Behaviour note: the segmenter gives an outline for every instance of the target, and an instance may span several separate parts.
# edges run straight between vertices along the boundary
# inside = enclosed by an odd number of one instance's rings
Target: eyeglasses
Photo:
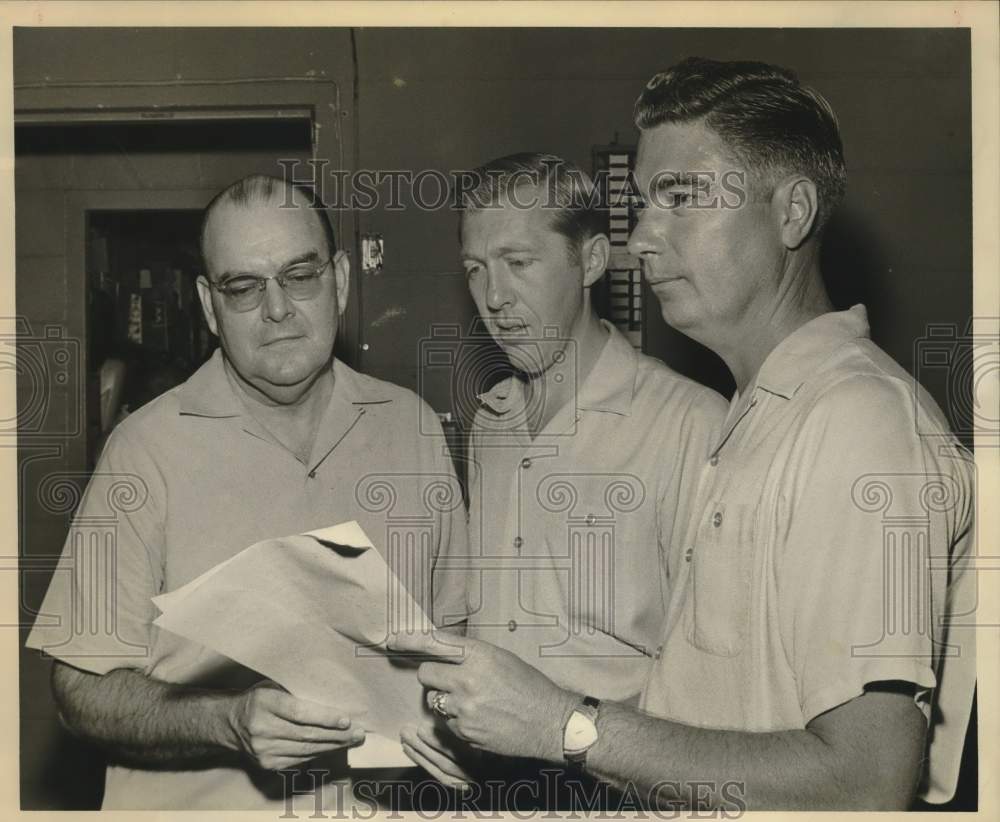
[[[262,303],[269,279],[275,280],[289,298],[298,301],[308,301],[318,296],[321,290],[321,278],[332,261],[329,257],[322,265],[308,264],[295,264],[270,277],[242,274],[231,277],[221,283],[209,281],[210,287],[222,294],[226,307],[235,312],[245,312],[255,310]]]

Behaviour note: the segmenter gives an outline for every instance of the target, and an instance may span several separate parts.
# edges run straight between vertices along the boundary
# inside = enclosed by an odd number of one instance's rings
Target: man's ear
[[[785,179],[776,187],[772,200],[779,223],[782,241],[786,248],[795,249],[802,245],[809,237],[818,216],[818,196],[815,184],[808,177],[794,176]]]
[[[218,336],[217,321],[212,300],[212,290],[205,275],[199,275],[196,281],[196,284],[201,304],[206,321],[212,334]]]
[[[335,280],[338,314],[343,314],[345,310],[349,293],[350,277],[350,259],[344,250],[338,250],[333,257],[333,264]]]
[[[598,281],[607,269],[610,257],[610,244],[607,236],[603,234],[597,234],[585,241],[581,248],[581,257],[584,267],[584,278],[583,283],[584,287],[589,287]]]

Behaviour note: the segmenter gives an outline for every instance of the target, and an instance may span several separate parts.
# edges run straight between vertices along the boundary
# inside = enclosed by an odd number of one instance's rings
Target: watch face
[[[574,710],[566,724],[564,736],[564,752],[568,754],[585,751],[591,747],[597,740],[598,736],[596,726],[590,717]]]

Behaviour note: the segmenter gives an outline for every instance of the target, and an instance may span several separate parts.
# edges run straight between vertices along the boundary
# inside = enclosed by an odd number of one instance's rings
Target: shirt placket
[[[724,462],[723,453],[727,445],[735,446],[734,439],[737,435],[737,430],[747,423],[749,417],[758,404],[756,394],[750,399],[726,426],[718,443],[711,453],[699,476],[696,511],[700,514],[690,523],[687,533],[687,547],[684,554],[685,564],[690,564],[695,550],[696,536],[706,516],[710,518],[713,526],[717,528],[722,525],[724,513],[720,510],[710,510],[712,500],[720,498],[720,489],[725,487],[728,470]]]
[[[730,479],[730,472],[725,461],[727,446],[730,451],[735,447],[739,429],[747,423],[758,402],[755,393],[745,405],[735,406],[716,445],[710,453],[698,475],[693,518],[686,525],[683,560],[676,564],[676,581],[671,588],[675,593],[671,596],[661,642],[663,643],[675,622],[680,619],[687,602],[691,575],[691,568],[697,548],[697,536],[708,518],[712,528],[720,528],[724,521],[724,512],[711,503],[720,499]],[[662,644],[654,656],[659,660]]]
[[[481,497],[478,503],[480,527],[484,529],[481,536],[482,600],[481,624],[483,628],[499,628],[506,624],[513,632],[517,624],[515,615],[508,613],[507,603],[515,600],[517,589],[517,558],[524,543],[519,502],[519,474],[530,440],[520,426],[512,426],[505,430],[499,430],[485,439],[479,451],[482,464],[479,482]]]

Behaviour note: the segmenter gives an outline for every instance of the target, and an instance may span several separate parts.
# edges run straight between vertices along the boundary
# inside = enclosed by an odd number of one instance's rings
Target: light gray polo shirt
[[[80,669],[100,674],[119,668],[133,668],[162,681],[242,689],[260,677],[205,648],[151,625],[158,613],[150,598],[178,588],[257,541],[308,531],[349,520],[358,521],[405,586],[425,608],[430,604],[430,570],[434,557],[447,546],[465,551],[466,521],[462,499],[436,418],[413,392],[361,374],[335,360],[333,395],[322,419],[310,459],[302,463],[247,413],[218,352],[187,381],[126,418],[111,435],[77,512],[56,571],[27,644]],[[172,771],[108,767],[104,809],[285,809],[283,784],[278,774],[232,767]],[[335,788],[347,778],[346,757],[339,754],[329,761],[331,787],[320,800],[326,809],[351,804]],[[314,796],[296,796],[296,806],[312,812]],[[309,788],[309,777],[296,778],[295,789]]]
[[[470,435],[470,557],[460,557],[451,549],[442,557],[450,575],[462,570],[464,577],[437,595],[468,617],[469,635],[508,649],[561,685],[602,698],[627,699],[639,694],[659,645],[672,583],[668,573],[668,555],[681,548],[679,538],[690,515],[694,481],[716,437],[725,411],[725,401],[715,393],[635,350],[614,327],[604,323],[609,335],[599,358],[572,398],[533,439],[527,428],[524,385],[512,376],[483,395]]]
[[[698,490],[682,551],[672,556],[672,575],[677,585],[665,628],[662,656],[653,669],[640,704],[646,711],[693,726],[760,732],[801,729],[817,716],[862,694],[867,683],[898,679],[918,686],[918,703],[929,717],[934,706],[928,771],[922,793],[929,802],[947,801],[954,791],[975,682],[975,575],[966,565],[973,553],[973,462],[950,433],[940,409],[916,381],[869,339],[866,311],[861,305],[813,319],[782,341],[769,355],[752,385],[733,399],[726,424],[707,456],[688,478]]]

